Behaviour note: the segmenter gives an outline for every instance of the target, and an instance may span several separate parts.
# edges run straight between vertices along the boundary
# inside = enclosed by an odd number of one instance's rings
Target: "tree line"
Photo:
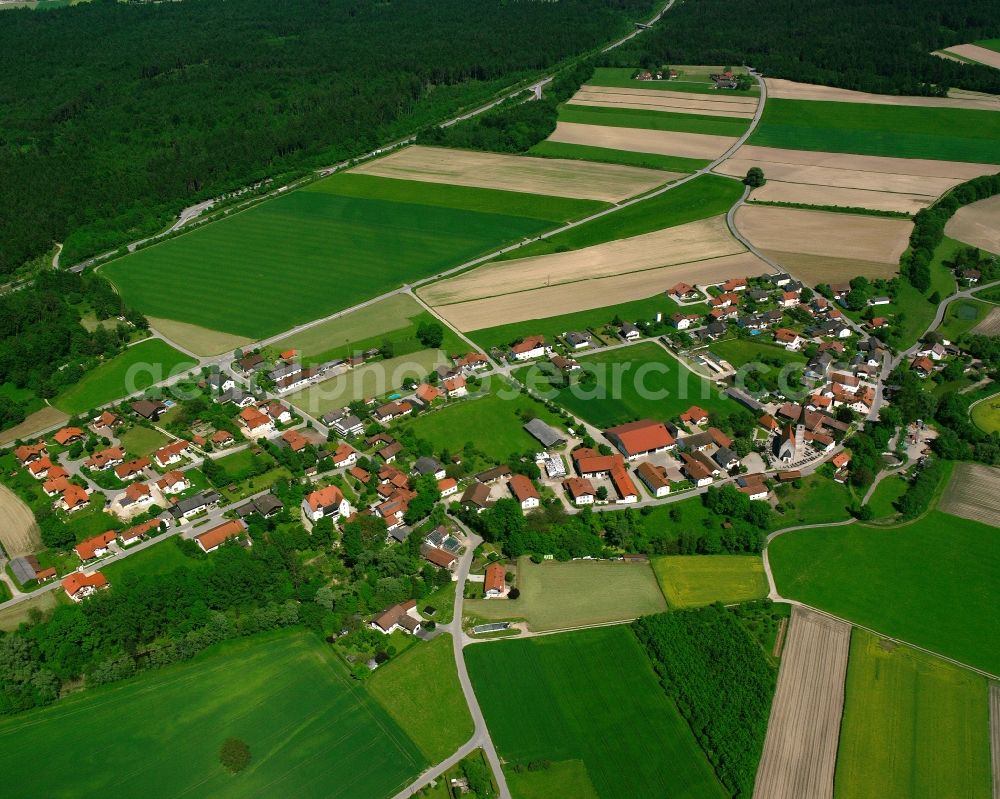
[[[161,229],[182,207],[267,177],[279,178],[362,154],[383,143],[415,132],[460,109],[489,99],[500,89],[595,46],[650,12],[651,0],[562,0],[558,3],[500,3],[487,0],[403,0],[375,4],[351,0],[304,0],[290,5],[257,0],[129,4],[98,0],[44,14],[12,9],[0,27],[0,171],[0,274],[7,274],[57,241],[65,243],[62,259],[67,264]]]
[[[931,55],[933,50],[1000,35],[1000,21],[994,0],[959,0],[943,3],[932,0],[846,0],[836,3],[821,3],[804,0],[746,0],[737,6],[725,0],[700,0],[678,4],[649,32],[609,55],[618,65],[651,67],[665,63],[750,65],[769,76],[876,93],[907,95],[944,95],[949,87],[1000,94],[1000,72],[988,66],[956,62]]]

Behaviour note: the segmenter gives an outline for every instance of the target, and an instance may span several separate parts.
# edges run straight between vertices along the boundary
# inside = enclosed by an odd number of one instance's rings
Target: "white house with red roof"
[[[331,485],[308,494],[302,501],[302,512],[309,521],[314,522],[324,518],[336,519],[349,516],[351,512],[350,504],[341,491],[337,486]]]

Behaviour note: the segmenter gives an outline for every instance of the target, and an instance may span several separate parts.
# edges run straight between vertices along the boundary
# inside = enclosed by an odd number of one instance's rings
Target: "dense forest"
[[[763,747],[775,684],[775,675],[762,649],[733,612],[717,604],[700,610],[675,611],[641,618],[631,625],[660,677],[666,693],[673,698],[724,786],[736,797],[752,797],[757,767]]]
[[[361,626],[361,617],[412,597],[419,599],[450,580],[450,574],[423,561],[418,555],[422,536],[414,535],[404,546],[387,547],[384,521],[368,516],[344,525],[340,545],[329,519],[316,524],[310,536],[297,521],[297,508],[306,487],[286,482],[276,488],[287,509],[271,520],[250,517],[253,546],[247,550],[233,542],[206,556],[193,541],[177,538],[159,545],[181,547],[184,564],[165,574],[125,573],[114,579],[111,590],[100,592],[82,604],[59,605],[45,622],[38,613],[15,633],[0,634],[0,713],[18,712],[55,701],[63,685],[84,678],[89,686],[125,679],[138,671],[188,659],[217,641],[299,623],[322,633],[349,629],[343,640],[362,653],[369,634],[376,636],[373,646],[385,646],[385,638]]]
[[[599,44],[650,14],[650,0],[562,0],[558,3],[508,3],[497,0],[395,0],[375,4],[356,0],[301,0],[290,5],[261,0],[126,4],[105,0],[48,12],[5,10],[0,31],[0,175],[0,274],[8,273],[56,241],[65,242],[64,264],[157,230],[182,207],[248,183],[338,161],[424,127],[462,108],[485,100],[508,85]]]
[[[0,297],[0,384],[10,383],[19,388],[27,388],[41,398],[52,398],[62,389],[78,381],[88,367],[99,359],[117,354],[130,339],[133,329],[148,329],[148,322],[142,315],[125,307],[108,282],[100,276],[47,270],[38,274],[28,286]],[[0,396],[0,430],[15,425],[25,418],[25,409],[20,403],[6,396]],[[80,322],[83,311],[90,311],[97,321],[123,317],[127,321],[97,326],[90,332]]]
[[[887,94],[938,94],[950,87],[1000,93],[1000,71],[985,66],[964,64],[933,56],[931,52],[945,47],[1000,35],[1000,21],[995,0],[843,0],[835,3],[818,0],[745,0],[736,6],[726,0],[691,0],[676,5],[651,32],[612,54],[616,64],[653,66],[665,63],[684,63],[750,65],[770,76]]]

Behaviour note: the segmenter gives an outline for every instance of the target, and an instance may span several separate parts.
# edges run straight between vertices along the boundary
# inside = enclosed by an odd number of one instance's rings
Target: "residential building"
[[[147,400],[145,399],[132,403],[131,408],[137,415],[150,421],[156,422],[167,407],[164,402],[157,400]]]
[[[192,496],[178,501],[169,508],[169,512],[174,519],[179,521],[188,519],[217,505],[223,499],[217,492],[209,490],[198,493]]]
[[[627,341],[635,341],[641,338],[642,332],[635,324],[628,322],[624,322],[619,329],[620,336]]]
[[[428,406],[436,400],[445,396],[445,393],[439,387],[426,383],[422,383],[417,388],[415,392],[416,399],[421,402],[424,406]]]
[[[61,498],[56,504],[64,511],[71,514],[88,506],[90,497],[87,491],[81,487],[71,483],[63,491]]]
[[[484,596],[487,598],[495,598],[504,596],[506,592],[505,571],[504,565],[498,562],[493,562],[488,565],[485,572],[484,583]]]
[[[402,630],[410,634],[417,634],[421,629],[421,620],[416,612],[416,602],[413,598],[404,602],[390,607],[372,621],[370,626],[374,629],[387,635],[397,630]]]
[[[448,398],[453,399],[464,397],[468,394],[467,386],[465,377],[458,375],[444,380],[442,384],[445,392]]]
[[[77,427],[64,427],[56,432],[53,436],[53,440],[58,444],[62,446],[66,446],[75,442],[83,440],[85,434],[83,430]]]
[[[490,490],[487,485],[477,482],[469,486],[463,494],[461,500],[462,505],[478,513],[480,513],[492,505],[490,498]]]
[[[441,498],[443,499],[453,495],[458,492],[458,482],[453,478],[448,477],[438,480],[438,488]]]
[[[181,493],[191,487],[192,484],[183,471],[177,470],[173,470],[157,481],[157,486],[163,495],[173,495]]]
[[[647,461],[640,464],[636,469],[636,473],[640,479],[647,487],[654,497],[659,498],[666,496],[670,493],[671,482],[667,475],[667,471],[663,466],[659,466]]]
[[[76,545],[74,549],[81,561],[85,562],[105,555],[109,550],[109,545],[116,540],[117,536],[116,531],[106,531],[106,532],[85,540]]]
[[[16,458],[23,467],[30,463],[48,457],[47,446],[42,440],[31,445],[22,445],[16,448],[14,452]]]
[[[587,348],[591,346],[593,341],[593,335],[588,331],[572,331],[564,334],[563,337],[567,345],[572,349],[577,350]]]
[[[79,602],[92,595],[97,591],[108,587],[108,580],[99,572],[87,574],[75,572],[66,577],[62,582],[62,586],[67,596],[74,602]]]
[[[114,467],[114,473],[119,480],[126,481],[132,480],[144,474],[145,470],[151,465],[150,459],[146,457],[141,457],[121,464]]]
[[[434,565],[453,572],[459,560],[454,553],[423,543],[420,547],[420,553],[423,558]]]
[[[578,477],[571,477],[563,482],[563,487],[570,495],[575,505],[579,506],[584,505],[591,505],[595,502],[596,492],[590,480]]]
[[[698,406],[692,406],[680,415],[680,420],[684,423],[699,426],[708,422],[709,418],[708,412]]]
[[[406,401],[394,401],[378,406],[374,412],[374,416],[380,423],[387,423],[393,420],[410,414],[413,408],[412,404]]]
[[[102,471],[124,463],[125,453],[124,449],[120,445],[102,450],[96,452],[82,463],[85,468]]]
[[[427,456],[421,456],[414,462],[413,472],[417,475],[425,476],[426,475],[432,475],[437,479],[443,479],[446,475],[444,466],[435,459]]]
[[[177,440],[157,450],[154,454],[157,463],[162,467],[175,464],[181,461],[183,456],[187,454],[189,446],[189,442],[184,440]]]
[[[206,553],[213,552],[228,540],[238,538],[244,535],[248,526],[241,520],[236,519],[227,521],[195,537],[200,548]]]
[[[530,510],[539,507],[540,503],[540,495],[532,482],[528,477],[518,474],[513,475],[508,483],[508,487],[511,493],[520,504],[523,510]]]
[[[336,519],[349,516],[351,511],[350,505],[339,488],[333,484],[324,488],[309,493],[302,501],[302,511],[311,522],[315,522],[323,518],[329,518]]]
[[[551,352],[551,348],[546,345],[544,336],[529,336],[511,347],[510,353],[513,359],[519,361],[524,361],[529,360],[543,356]]]
[[[238,416],[239,423],[243,429],[244,434],[249,438],[258,438],[266,436],[273,432],[275,428],[273,420],[257,408],[251,406],[241,410]]]

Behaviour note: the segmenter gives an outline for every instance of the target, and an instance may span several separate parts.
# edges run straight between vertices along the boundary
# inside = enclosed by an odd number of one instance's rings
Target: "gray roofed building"
[[[584,332],[573,331],[565,334],[564,338],[568,345],[575,349],[590,346],[593,336],[588,332],[584,331]]]
[[[479,512],[486,509],[492,504],[490,501],[490,489],[482,483],[474,483],[467,488],[463,495],[461,500],[462,504],[470,507]]]
[[[715,440],[710,432],[703,432],[681,438],[677,442],[679,448],[684,450],[693,451],[699,451],[713,444]]]
[[[283,379],[296,375],[302,371],[301,364],[294,362],[280,362],[267,375],[276,383]]]
[[[412,528],[405,525],[401,525],[388,532],[389,537],[400,543],[402,543],[406,541],[412,532]]]
[[[26,557],[17,557],[10,561],[10,568],[18,582],[23,584],[36,579],[36,568],[30,563]]]
[[[221,495],[214,491],[208,490],[194,495],[190,497],[180,500],[169,508],[169,512],[175,519],[179,519],[191,515],[218,504],[222,499]]]
[[[731,450],[725,447],[720,447],[712,456],[716,463],[721,467],[727,470],[738,464],[739,460],[737,455]]]
[[[434,475],[444,470],[444,468],[438,461],[431,457],[421,456],[415,461],[413,470],[421,475]]]
[[[524,429],[544,446],[548,448],[560,444],[565,443],[565,438],[560,432],[550,425],[540,419],[535,418],[523,425]]]
[[[508,466],[502,465],[476,474],[476,481],[486,484],[509,478],[512,473]]]
[[[755,301],[765,300],[770,296],[770,292],[765,290],[759,289],[753,289],[748,292],[748,296]]]
[[[268,493],[253,499],[238,508],[236,512],[242,519],[254,513],[258,513],[265,518],[269,518],[280,512],[284,507],[282,502],[273,493]]]
[[[223,392],[218,398],[218,402],[223,403],[233,403],[240,407],[247,407],[255,401],[255,397],[238,386],[235,386]]]

